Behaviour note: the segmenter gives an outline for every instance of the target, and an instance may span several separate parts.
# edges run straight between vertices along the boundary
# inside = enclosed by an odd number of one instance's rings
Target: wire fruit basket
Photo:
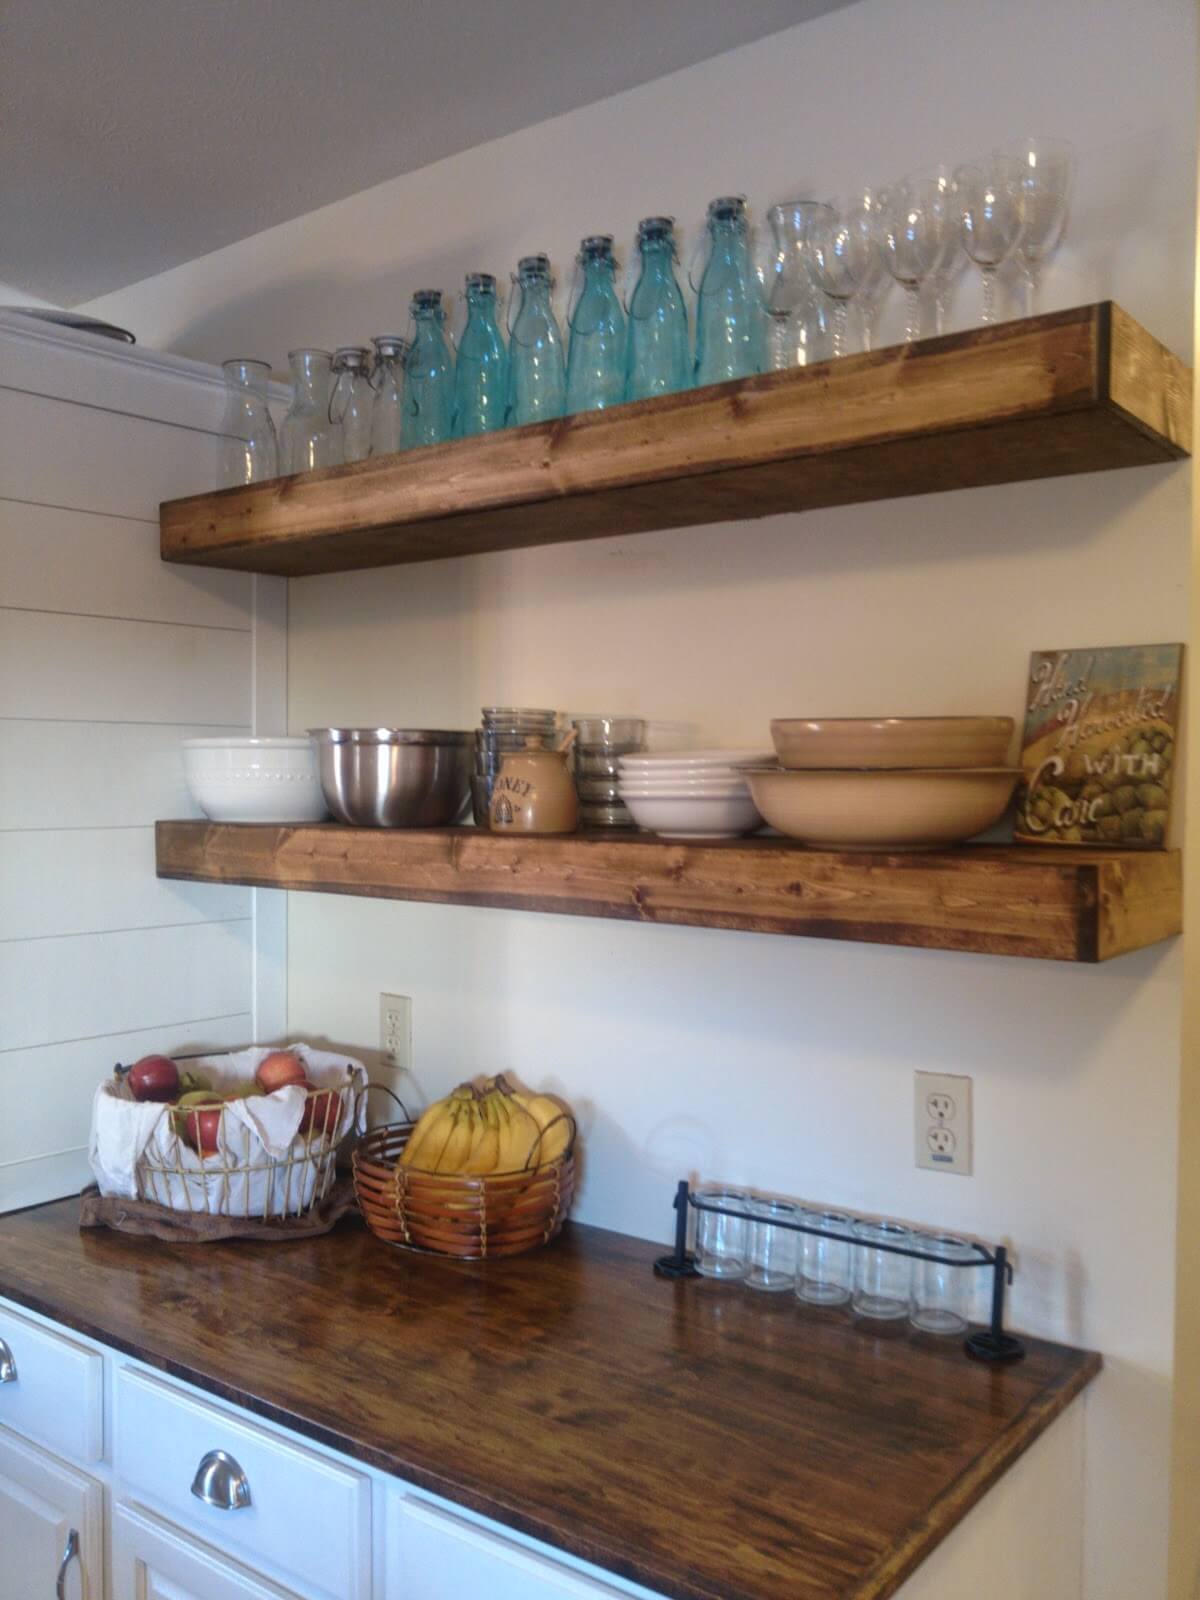
[[[571,1117],[571,1138],[562,1154],[545,1163],[519,1171],[482,1175],[438,1174],[400,1165],[400,1157],[416,1125],[412,1120],[389,1123],[361,1137],[353,1153],[353,1170],[359,1207],[370,1229],[386,1243],[463,1259],[483,1259],[516,1255],[547,1244],[559,1233],[573,1198],[575,1178],[575,1123]]]

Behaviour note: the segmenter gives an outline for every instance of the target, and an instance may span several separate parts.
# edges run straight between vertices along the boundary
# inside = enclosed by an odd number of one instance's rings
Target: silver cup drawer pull
[[[233,1457],[221,1450],[207,1452],[200,1462],[191,1486],[191,1493],[204,1503],[217,1509],[232,1511],[249,1507],[251,1503],[250,1487],[244,1471]]]
[[[17,1370],[16,1363],[10,1348],[4,1340],[0,1338],[0,1385],[17,1382]]]

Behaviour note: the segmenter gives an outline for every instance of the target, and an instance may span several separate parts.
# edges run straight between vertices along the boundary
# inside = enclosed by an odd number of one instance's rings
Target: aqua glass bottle
[[[582,287],[571,318],[567,371],[566,412],[571,413],[603,409],[621,403],[624,398],[626,323],[615,281],[616,266],[611,235],[598,235],[582,239],[577,264],[582,274]]]
[[[519,304],[510,331],[508,424],[521,425],[562,416],[565,404],[565,374],[562,340],[551,302],[550,259],[542,253],[520,259],[515,284]]]
[[[693,379],[686,303],[674,269],[677,260],[672,218],[666,217],[643,218],[637,228],[637,249],[642,266],[629,305],[625,399],[637,400],[690,388]]]
[[[400,447],[405,449],[439,443],[451,438],[454,386],[453,358],[443,330],[445,317],[440,290],[420,290],[414,294],[410,306],[414,332],[405,357],[405,376]]]
[[[465,282],[467,321],[458,344],[454,390],[453,437],[461,438],[497,430],[505,426],[508,376],[507,353],[497,320],[496,280],[490,273],[467,274]]]
[[[717,383],[762,372],[765,360],[765,312],[760,284],[750,257],[745,202],[741,197],[720,197],[709,204],[707,218],[709,241],[708,257],[698,290],[695,379],[697,386]]]

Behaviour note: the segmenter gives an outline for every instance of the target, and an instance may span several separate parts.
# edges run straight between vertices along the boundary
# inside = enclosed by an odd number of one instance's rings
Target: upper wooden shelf
[[[965,847],[937,853],[865,854],[816,851],[777,837],[685,845],[633,833],[520,838],[473,829],[379,830],[326,824],[299,826],[160,821],[156,826],[157,875],[167,878],[537,911],[1094,963],[1163,940],[1181,931],[1181,876],[1179,852],[1090,851],[1061,847]]]
[[[838,504],[1169,461],[1189,453],[1191,371],[1114,303],[1105,302],[791,370],[334,468],[163,503],[160,552],[169,561],[299,576],[740,519]]]

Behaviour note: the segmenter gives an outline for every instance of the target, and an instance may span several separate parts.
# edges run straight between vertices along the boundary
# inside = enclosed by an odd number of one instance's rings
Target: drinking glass
[[[983,301],[981,321],[988,325],[996,321],[995,294],[996,274],[1020,244],[1024,223],[1024,203],[1017,163],[1006,156],[995,154],[981,162],[960,166],[955,173],[954,188],[963,246],[969,258],[979,267],[983,277]]]
[[[755,1219],[750,1225],[749,1266],[746,1281],[748,1288],[774,1292],[794,1289],[796,1281],[799,1234],[789,1228],[776,1225],[779,1221],[794,1222],[800,1220],[801,1208],[793,1202],[774,1199],[753,1199],[748,1206]]]
[[[273,478],[279,470],[277,438],[268,407],[267,393],[270,371],[268,362],[235,357],[222,363],[226,387],[226,403],[221,435],[219,470],[221,487],[238,486]]]
[[[342,460],[347,463],[364,459],[370,454],[372,412],[374,397],[369,371],[369,351],[364,347],[339,347],[334,353],[332,368],[335,380],[330,406],[331,421],[341,430]]]
[[[910,1319],[912,1326],[924,1332],[949,1336],[964,1334],[968,1325],[976,1274],[966,1263],[979,1259],[978,1253],[966,1240],[948,1235],[913,1234],[912,1244],[937,1260],[913,1259],[913,1298]]]
[[[281,440],[281,469],[285,474],[302,472],[338,464],[341,459],[341,442],[329,415],[332,381],[332,355],[327,351],[309,348],[288,352],[294,386],[292,404],[283,422]]]
[[[864,186],[848,198],[848,209],[865,231],[870,242],[867,267],[854,300],[860,316],[862,350],[873,350],[881,310],[892,280],[883,257],[881,238],[884,216],[890,203],[890,191]]]
[[[703,1275],[721,1279],[744,1279],[748,1270],[748,1223],[744,1217],[735,1217],[696,1209],[695,1256],[697,1270]],[[750,1200],[745,1193],[718,1187],[700,1187],[697,1199],[747,1210]]]
[[[381,335],[372,339],[376,354],[372,383],[374,393],[371,418],[370,453],[372,458],[400,451],[403,420],[404,362],[406,341],[399,335]]]
[[[901,1224],[885,1220],[878,1222],[860,1221],[855,1224],[856,1252],[852,1309],[859,1316],[867,1319],[891,1321],[907,1317],[911,1304],[912,1259],[880,1246],[909,1246],[913,1240],[910,1231]]]
[[[954,169],[948,164],[938,164],[918,175],[922,179],[934,185],[949,221],[945,251],[941,259],[930,275],[928,282],[932,307],[933,334],[939,336],[944,333],[947,304],[954,281],[966,265],[967,259],[963,251],[957,220]]]
[[[796,1291],[798,1297],[807,1303],[828,1306],[843,1304],[850,1299],[851,1267],[851,1245],[847,1239],[835,1239],[816,1234],[800,1234],[800,1260]],[[853,1231],[853,1219],[848,1215],[834,1211],[806,1212],[801,1220],[848,1235]]]
[[[906,341],[910,343],[921,337],[921,291],[923,284],[940,270],[954,240],[952,221],[946,201],[934,182],[923,179],[908,179],[898,185],[890,196],[881,224],[880,237],[884,262],[891,275],[905,290],[907,299]]]
[[[875,256],[871,227],[865,214],[857,207],[844,208],[835,203],[817,205],[808,220],[807,237],[809,257],[817,284],[835,303],[833,323],[833,356],[838,359],[846,354],[847,307],[871,273]]]
[[[1058,248],[1065,232],[1074,167],[1074,149],[1066,140],[1039,138],[1016,140],[997,151],[999,158],[1015,162],[1022,201],[1023,229],[1017,248],[1017,258],[1023,277],[1025,315],[1035,314],[1041,269]]]
[[[767,370],[810,365],[828,358],[831,352],[830,330],[825,299],[816,285],[808,254],[807,231],[810,218],[820,207],[819,201],[789,200],[771,207],[767,220],[774,238],[775,255],[767,275]]]

